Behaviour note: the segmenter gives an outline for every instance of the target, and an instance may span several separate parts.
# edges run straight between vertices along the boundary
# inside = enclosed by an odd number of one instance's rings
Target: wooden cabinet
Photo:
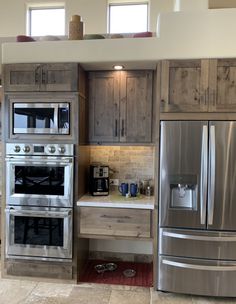
[[[26,92],[39,91],[78,91],[78,64],[74,63],[61,63],[43,64],[25,63],[23,64],[8,64],[4,65],[4,90],[7,92],[18,92],[22,91]]]
[[[161,63],[161,112],[231,112],[236,112],[236,59],[198,59],[196,60],[166,60]]]
[[[99,237],[118,238],[116,237],[125,238],[133,238],[137,239],[144,238],[151,238],[151,210],[132,209],[114,208],[86,207],[80,207],[79,234],[80,237]]]
[[[89,72],[89,122],[90,130],[89,134],[90,142],[113,143],[119,142],[130,143],[150,143],[152,139],[151,126],[152,128],[152,71],[146,71],[96,72]]]
[[[236,112],[236,59],[211,59],[210,62],[209,88],[209,110],[212,112]]]
[[[166,60],[162,61],[161,68],[161,112],[198,112],[207,111],[208,107],[208,103],[207,99],[208,95],[208,86],[209,64],[209,60],[202,60]]]

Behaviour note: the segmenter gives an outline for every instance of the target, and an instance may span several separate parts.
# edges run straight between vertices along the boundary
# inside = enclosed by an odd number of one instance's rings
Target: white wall
[[[29,1],[21,0],[12,1],[0,0],[0,37],[18,36],[16,35],[26,34],[26,9],[27,3],[53,3],[64,2],[66,7],[66,32],[68,32],[68,23],[72,15],[78,14],[81,15],[85,25],[85,33],[106,33],[107,29],[107,0],[63,0],[65,1],[33,0]],[[157,15],[161,12],[173,11],[174,0],[150,0],[150,31],[156,31]]]

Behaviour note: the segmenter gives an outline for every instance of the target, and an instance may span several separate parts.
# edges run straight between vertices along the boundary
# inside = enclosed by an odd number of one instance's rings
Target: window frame
[[[32,36],[32,30],[31,26],[32,16],[31,12],[35,10],[41,10],[60,9],[64,9],[65,15],[65,23],[66,21],[66,11],[65,4],[63,3],[56,3],[55,5],[51,3],[49,4],[46,3],[41,5],[42,4],[38,4],[34,3],[36,4],[28,4],[27,7],[27,16],[26,29],[27,35]],[[64,23],[64,34],[61,35],[65,35],[66,33],[66,27]]]
[[[144,1],[146,0],[138,1],[138,0],[131,2],[133,1],[128,1],[128,2],[120,0],[121,1],[112,1],[112,0],[108,2],[108,13],[107,24],[107,28],[108,34],[114,34],[110,32],[111,26],[111,17],[110,8],[116,6],[124,6],[141,5],[146,5],[147,7],[147,17],[146,15],[147,26],[146,31],[150,30],[149,29],[149,18],[150,20],[149,11],[149,0]],[[138,33],[138,31],[136,32],[131,32],[133,33]],[[126,32],[129,33],[131,33],[130,32]]]

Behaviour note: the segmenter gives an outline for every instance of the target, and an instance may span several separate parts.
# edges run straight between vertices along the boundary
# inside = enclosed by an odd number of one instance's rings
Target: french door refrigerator
[[[158,270],[158,289],[165,291],[214,296],[236,296],[236,121],[162,121],[160,134],[159,215]]]

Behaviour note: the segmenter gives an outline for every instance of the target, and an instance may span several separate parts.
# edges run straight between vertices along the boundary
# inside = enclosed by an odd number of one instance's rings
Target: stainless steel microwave
[[[27,103],[15,102],[12,106],[12,133],[15,134],[68,134],[70,133],[70,103],[30,103],[32,102]]]
[[[5,127],[5,136],[9,139],[24,141],[30,140],[35,142],[35,140],[43,140],[46,142],[53,140],[55,142],[74,142],[78,134],[78,128],[76,124],[76,119],[79,109],[79,97],[77,93],[51,92],[53,93],[11,93],[5,95],[5,103],[3,119],[3,123]]]

